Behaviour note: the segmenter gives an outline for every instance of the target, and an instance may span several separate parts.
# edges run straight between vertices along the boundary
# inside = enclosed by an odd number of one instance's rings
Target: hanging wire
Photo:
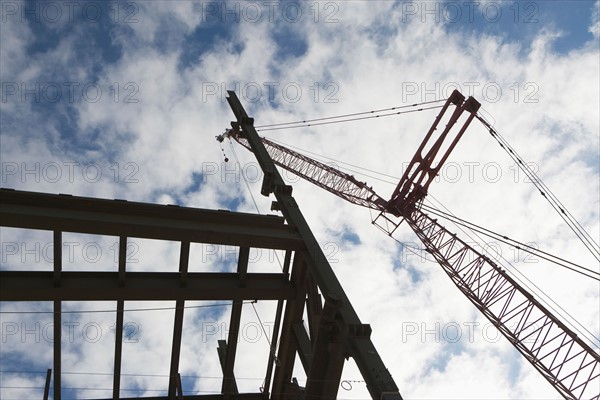
[[[269,350],[273,358],[276,365],[279,365],[279,360],[276,355],[277,349],[277,343],[271,343],[271,342],[265,329],[261,319],[254,305],[255,301],[250,302],[265,336],[266,339],[269,346]],[[243,172],[241,174],[244,181],[249,192],[255,207],[258,213],[260,214],[260,210],[256,201],[253,194],[249,184]],[[241,168],[241,164],[233,146],[232,142],[230,137],[229,143],[237,163]],[[283,266],[279,258],[277,253],[275,252],[275,256],[283,273]],[[265,384],[265,380],[263,380],[263,388]]]
[[[581,225],[537,175],[527,164],[523,162],[523,158],[513,149],[497,130],[490,125],[483,117],[477,114],[477,119],[486,127],[491,135],[515,162],[526,175],[539,191],[542,196],[549,202],[552,207],[561,217],[570,228],[595,258],[600,262],[600,247]]]
[[[236,160],[237,165],[240,167],[241,174],[244,181],[249,192],[255,207],[258,213],[260,214],[260,211],[249,184],[243,172],[243,170],[241,164],[230,139],[229,141],[230,147],[234,156]]]
[[[324,117],[306,120],[302,120],[284,123],[279,123],[256,126],[255,128],[263,128],[281,126],[301,124],[323,121],[331,119],[336,119],[359,116],[360,115],[372,114],[400,109],[417,107],[417,106],[442,102],[448,99],[440,99],[426,102],[416,103],[410,105],[398,106],[387,108],[368,111],[345,114],[334,116]],[[395,113],[388,115],[396,115]]]
[[[399,115],[412,113],[434,109],[440,108],[444,107],[440,105],[438,106],[433,106],[416,109],[417,110],[401,111],[392,113],[373,115],[363,117],[359,117],[344,119],[336,121],[331,121],[312,123],[305,123],[296,125],[278,126],[279,127],[257,129],[257,132],[296,128],[335,124],[335,123],[352,122],[356,121],[376,118]]]
[[[582,336],[586,337],[586,335],[579,329],[575,326],[579,326],[591,336],[587,336],[587,339],[596,347],[600,347],[595,343],[599,340],[588,330],[582,325],[571,315],[565,310],[553,301],[545,292],[532,282],[517,269],[499,254],[498,253],[499,259],[503,260],[509,268],[507,269],[514,269],[517,274],[521,275],[523,279],[511,274],[518,281],[529,290],[542,296],[541,301],[550,309],[560,315],[565,315],[573,321],[574,321],[575,325],[571,324],[575,330],[579,332]],[[419,255],[411,247],[393,238],[405,248],[413,253]],[[529,249],[525,246],[523,246],[523,250],[534,254],[531,249]],[[459,227],[468,237],[472,239],[471,236],[460,227]],[[555,307],[552,306],[549,302],[544,300],[543,297],[546,297]],[[549,260],[559,265],[565,266],[560,263],[556,263],[556,260]],[[538,290],[532,290],[531,286],[535,287]],[[556,307],[562,311],[562,313],[556,310]],[[530,282],[528,286],[524,281]],[[479,240],[485,243],[482,239],[478,237]],[[551,256],[556,259],[560,257]]]
[[[296,150],[302,153],[310,154],[320,161],[327,160],[335,162],[341,164],[350,166],[357,169],[369,172],[394,179],[394,182],[380,178],[349,168],[343,168],[336,166],[337,169],[342,170],[349,171],[380,181],[384,182],[389,184],[396,185],[400,178],[392,175],[386,174],[343,161],[329,157],[304,149],[291,145],[285,143],[275,139],[264,137],[267,139],[275,143],[288,148]]]
[[[583,275],[584,276],[600,281],[600,271],[593,270],[574,263],[531,246],[495,232],[460,218],[454,215],[440,210],[434,207],[424,204],[420,207],[432,214],[446,219],[454,223],[470,229],[476,232],[506,244],[514,246],[517,250],[523,250],[531,254]]]
[[[472,223],[434,207],[423,205],[427,211],[452,221],[463,226],[478,232],[488,237],[501,241],[506,244],[513,245],[517,248],[529,254],[535,255],[557,265],[574,271],[585,276],[596,280],[600,280],[600,272],[585,267],[549,253],[520,242],[501,234]],[[343,171],[349,171],[395,186],[400,178],[392,175],[386,174],[370,169],[365,168],[300,148],[269,138],[273,142],[286,147],[305,153],[311,154],[316,159],[329,160],[340,164],[352,166],[357,169],[345,168],[336,165],[337,169]],[[414,252],[413,247],[394,238],[397,242],[416,255],[423,254],[424,249],[418,248]],[[358,171],[359,169],[383,176],[395,179],[395,182]],[[374,217],[371,213],[371,221]]]
[[[600,338],[598,338],[584,326],[575,319],[572,315],[553,300],[547,293],[534,283],[502,256],[502,254],[492,247],[490,247],[497,256],[497,260],[506,267],[506,272],[508,273],[531,293],[535,293],[539,295],[539,301],[558,315],[560,315],[567,320],[571,319],[571,327],[583,337],[584,337],[595,347],[600,349]],[[451,211],[430,194],[425,199],[431,199],[436,202],[445,209],[448,214],[453,215]],[[457,227],[472,241],[477,242],[471,235],[460,226]],[[474,236],[482,242],[486,242],[473,231]],[[556,309],[557,307],[562,313]]]
[[[109,310],[80,310],[58,311],[59,312],[51,311],[33,311],[29,310],[25,311],[0,311],[0,314],[72,314],[95,313],[113,313],[118,311],[115,309],[111,309]],[[173,310],[182,309],[179,307],[156,307],[154,308],[149,308],[127,309],[123,310],[123,312],[131,312],[154,311],[158,311]],[[210,307],[222,307],[231,306],[231,303],[219,303],[217,304],[201,305],[191,306],[187,306],[181,307],[184,309],[207,308]],[[243,303],[246,304],[251,302],[249,300]]]
[[[271,354],[273,355],[275,364],[279,366],[279,360],[277,356],[276,355],[276,348],[272,344],[264,327],[264,325],[254,305],[257,301],[255,301],[250,303],[258,320],[266,339],[270,349]],[[264,380],[263,382],[263,387],[264,385]]]

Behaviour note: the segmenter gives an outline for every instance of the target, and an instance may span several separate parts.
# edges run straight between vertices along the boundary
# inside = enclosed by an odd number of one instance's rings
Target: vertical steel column
[[[335,322],[335,317],[340,304],[338,298],[332,296],[326,298],[316,335],[313,339],[313,357],[308,376],[305,395],[306,399],[323,399],[335,400],[338,391],[340,379],[344,363],[344,359],[339,336]]]
[[[47,371],[43,398],[44,400],[48,400],[49,392],[51,377],[51,373],[52,369],[48,369]]]
[[[270,352],[268,360],[266,374],[263,389],[263,398],[268,399],[269,397],[271,380],[273,371],[273,367],[276,357],[276,352],[283,309],[284,300],[278,300],[272,335]],[[283,272],[286,276],[289,275],[289,269],[291,261],[292,251],[287,250],[285,254],[283,269]]]
[[[53,342],[54,352],[53,357],[54,369],[54,377],[53,400],[61,400],[61,326],[62,322],[61,307],[61,301],[54,301],[53,306]],[[60,277],[62,269],[62,231],[53,231],[53,254],[54,258],[53,262],[54,266],[54,287],[60,287]]]
[[[176,306],[173,331],[172,344],[171,360],[169,378],[168,394],[170,399],[175,399],[177,384],[177,379],[179,372],[179,366],[181,346],[183,320],[185,305],[185,301],[183,300],[176,301]],[[186,242],[181,242],[179,267],[180,277],[180,286],[184,288],[187,284],[187,274],[189,262],[190,242],[184,241]]]
[[[124,300],[118,300],[116,312],[115,345],[113,385],[113,400],[118,400],[120,396],[121,370],[123,334],[124,306]],[[121,236],[119,240],[118,270],[119,278],[119,286],[125,286],[126,266],[126,259],[127,237]]]
[[[294,285],[297,289],[297,294],[296,299],[287,301],[280,336],[280,344],[278,354],[278,363],[275,369],[271,394],[274,400],[286,398],[287,386],[291,381],[298,344],[293,329],[295,323],[301,322],[305,304],[306,292],[306,266],[303,257],[300,253],[296,253],[294,259],[291,280]]]
[[[235,386],[234,370],[235,360],[240,324],[242,309],[242,300],[234,300],[231,313],[229,331],[225,361],[223,368],[223,374],[222,391],[224,399],[232,399],[238,390],[233,391]],[[249,247],[241,247],[239,251],[238,264],[238,272],[240,279],[240,286],[245,286],[249,257]]]

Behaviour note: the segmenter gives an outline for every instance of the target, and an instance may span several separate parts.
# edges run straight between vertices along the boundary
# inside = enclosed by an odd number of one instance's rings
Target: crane
[[[471,302],[565,399],[600,399],[600,355],[488,256],[476,250],[423,211],[422,206],[430,185],[478,112],[481,104],[471,96],[467,99],[456,89],[445,102],[388,201],[378,195],[369,185],[342,171],[264,138],[259,138],[275,164],[351,203],[378,211],[372,223],[390,236],[405,221],[455,285]],[[241,122],[232,122],[232,128],[217,137],[218,142],[230,138],[251,151],[255,151],[247,138],[247,130],[252,130],[255,135],[252,118]],[[441,121],[452,107],[452,112],[440,134],[435,134]],[[270,190],[267,175],[260,193],[268,197]],[[467,115],[457,133],[452,129],[463,115]]]

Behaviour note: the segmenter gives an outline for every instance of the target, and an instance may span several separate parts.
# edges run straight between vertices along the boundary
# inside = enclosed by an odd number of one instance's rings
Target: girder
[[[354,176],[345,173],[331,166],[305,156],[299,153],[273,142],[265,138],[261,138],[263,144],[269,155],[275,164],[316,185],[354,204],[378,210],[384,209],[387,203],[384,199],[378,196],[373,189],[363,182],[358,181]],[[231,131],[230,136],[240,144],[252,152],[252,149],[246,138],[240,135],[235,131]]]
[[[417,208],[404,218],[457,287],[490,321],[515,347],[566,399],[600,399],[600,356],[508,274],[489,258],[474,249]]]
[[[251,273],[246,276],[245,285],[241,287],[241,281],[237,273],[188,273],[186,286],[181,286],[181,273],[171,272],[127,272],[124,284],[119,283],[118,272],[97,272],[63,271],[58,285],[56,287],[52,271],[2,271],[0,282],[0,301],[61,301],[160,300],[273,300],[294,298],[296,292],[282,273]]]

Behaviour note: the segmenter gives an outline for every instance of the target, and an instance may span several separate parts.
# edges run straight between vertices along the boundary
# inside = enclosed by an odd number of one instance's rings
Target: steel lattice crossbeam
[[[125,301],[176,300],[167,395],[146,399],[258,399],[335,398],[339,387],[343,365],[346,358],[353,357],[361,369],[370,392],[377,399],[400,399],[398,391],[369,338],[371,327],[360,322],[325,258],[317,244],[306,237],[310,231],[304,221],[272,216],[80,197],[0,189],[0,226],[53,232],[53,271],[38,271],[33,264],[24,271],[15,271],[4,268],[0,271],[0,301],[53,301],[54,307],[53,399],[61,399],[61,319],[62,301],[116,301],[116,319],[112,399],[120,399],[123,329]],[[219,341],[215,357],[219,358],[223,373],[221,394],[187,395],[182,391],[179,369],[185,302],[192,300],[227,300],[232,302],[228,339]],[[277,303],[263,393],[238,393],[234,372],[242,305],[245,300],[271,300]],[[118,271],[109,272],[87,271],[63,271],[63,236],[65,232],[119,237]],[[179,272],[136,272],[126,270],[126,247],[131,238],[155,239],[176,242],[180,245]],[[188,272],[191,243],[239,246],[236,272]],[[255,273],[248,270],[250,248],[284,250],[285,256],[281,273]],[[300,387],[292,375],[296,358],[301,361],[307,376],[306,387]],[[51,384],[49,371],[46,384],[46,399]],[[303,324],[304,315],[308,316],[308,330]],[[290,195],[285,204],[295,204]]]

